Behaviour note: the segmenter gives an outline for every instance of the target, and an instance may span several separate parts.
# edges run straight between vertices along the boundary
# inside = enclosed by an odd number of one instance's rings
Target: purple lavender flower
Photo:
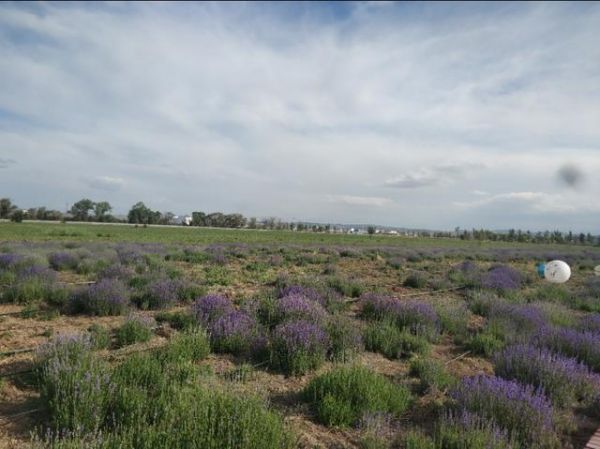
[[[210,327],[210,335],[214,350],[218,352],[227,352],[237,354],[248,352],[254,345],[254,341],[258,335],[258,327],[255,319],[243,312],[239,311],[232,311],[216,319]]]
[[[298,285],[289,285],[279,290],[278,297],[281,298],[288,296],[294,295],[298,296],[302,296],[310,300],[318,303],[322,306],[325,306],[325,300],[319,292],[313,288],[305,287]]]
[[[515,438],[525,447],[553,448],[558,443],[558,433],[561,429],[561,423],[556,412],[549,399],[531,385],[525,385],[512,381],[493,376],[478,375],[478,376],[463,378],[459,386],[449,394],[460,408],[476,414],[485,419],[492,420],[502,427],[508,429]]]
[[[569,406],[576,400],[587,399],[600,390],[600,376],[593,374],[587,366],[573,358],[564,357],[545,348],[541,348],[530,345],[525,344],[509,347],[495,355],[494,360],[496,374],[506,379],[518,381],[542,389],[547,396],[556,404],[560,406]]]
[[[11,253],[8,253],[4,254],[0,254],[0,268],[5,269],[10,269],[14,267],[16,265],[23,260],[23,256],[22,256],[18,254]]]
[[[222,316],[233,311],[234,309],[232,302],[228,298],[218,295],[207,295],[196,300],[192,307],[192,312],[196,317],[198,323],[207,328],[217,319]]]
[[[548,348],[565,356],[575,358],[579,361],[584,363],[596,372],[600,372],[600,333],[587,331],[582,332],[572,329],[564,328],[546,327],[540,329],[536,334],[533,339],[534,344]]]
[[[586,331],[600,334],[600,314],[596,313],[594,314],[590,314],[580,318],[579,323],[578,321],[577,328],[581,331]]]
[[[439,334],[440,328],[439,320],[434,308],[428,303],[420,301],[402,301],[389,297],[371,293],[363,296],[361,300],[362,310],[362,315],[370,319],[391,319],[401,328],[409,329],[413,334],[426,336],[428,338],[433,339]]]
[[[48,260],[51,267],[55,270],[59,271],[68,270],[72,270],[77,268],[79,262],[79,258],[75,254],[68,252],[55,252],[48,255]]]
[[[182,285],[181,281],[169,279],[158,279],[146,286],[145,290],[141,296],[137,301],[144,309],[162,309],[167,308],[175,304],[178,299],[178,292]]]
[[[440,447],[483,447],[480,443],[485,443],[485,449],[516,449],[520,446],[509,435],[508,431],[498,426],[493,420],[485,419],[464,409],[456,411],[449,410],[442,417],[436,426],[436,439]]]
[[[122,315],[129,309],[129,291],[125,285],[119,280],[107,279],[103,279],[98,282],[89,286],[86,292],[82,292],[74,297],[72,305],[75,311],[87,313],[100,316],[117,315]]]
[[[125,281],[131,278],[135,273],[132,269],[124,265],[118,263],[109,266],[101,270],[98,274],[98,278],[102,278],[119,279]]]
[[[272,360],[275,366],[281,369],[288,374],[295,375],[301,375],[312,369],[316,368],[324,361],[329,344],[329,340],[325,332],[318,326],[312,323],[305,321],[295,321],[281,324],[275,328],[272,337]]]
[[[491,268],[483,277],[482,282],[482,286],[486,288],[498,290],[500,291],[513,290],[520,288],[522,281],[522,275],[514,269],[508,266],[499,265]]]
[[[29,265],[30,264],[19,267],[17,270],[17,277],[21,280],[39,279],[41,281],[51,283],[56,281],[57,277],[57,273],[47,267],[35,264]]]
[[[310,300],[299,294],[290,294],[279,299],[276,304],[276,313],[278,317],[277,321],[284,321],[297,320],[301,319],[315,323],[320,324],[324,323],[327,317],[327,313],[319,303]]]

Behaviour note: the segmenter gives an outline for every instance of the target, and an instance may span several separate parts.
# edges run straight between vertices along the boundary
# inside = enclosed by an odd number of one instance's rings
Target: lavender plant
[[[239,354],[248,353],[253,347],[256,338],[258,337],[259,331],[257,323],[255,319],[243,312],[239,311],[233,311],[216,319],[210,327],[210,336],[213,349],[217,352],[225,352],[235,354]]]
[[[539,348],[532,345],[524,344],[509,347],[495,355],[494,360],[496,374],[506,379],[513,380],[539,388],[552,400],[555,405],[564,407],[572,405],[575,401],[589,398],[600,392],[600,376],[592,374],[588,367],[573,358],[568,358],[552,352],[544,348]]]
[[[129,307],[129,291],[125,285],[119,280],[103,279],[98,282],[89,286],[86,290],[74,295],[72,299],[71,307],[73,312],[78,313],[85,313],[99,316],[120,315],[125,314]]]
[[[595,371],[600,373],[600,333],[585,331],[578,331],[573,329],[550,327],[540,328],[533,340],[536,345],[543,346],[568,357],[572,357],[585,364]]]
[[[77,269],[80,260],[78,256],[71,252],[56,252],[49,254],[48,259],[50,265],[55,271],[73,270]]]
[[[234,310],[233,304],[228,298],[218,295],[207,295],[196,300],[192,307],[192,313],[196,318],[198,323],[208,329],[214,321],[222,316],[231,312]]]
[[[120,347],[140,342],[148,342],[152,336],[153,331],[152,330],[155,324],[154,319],[141,316],[130,316],[123,325],[118,328],[116,332],[116,337],[117,345]]]
[[[329,344],[329,340],[324,330],[315,324],[305,321],[293,321],[284,323],[276,327],[272,334],[271,349],[271,361],[274,367],[279,369],[289,375],[302,375],[313,369],[315,369],[324,362]]]
[[[532,449],[554,449],[560,447],[559,433],[564,427],[550,401],[543,393],[531,386],[493,376],[478,375],[478,376],[463,378],[459,386],[449,394],[455,402],[459,410],[465,410],[478,415],[484,419],[493,421],[508,431],[510,436],[516,440],[519,444]]]
[[[99,430],[104,421],[113,387],[111,383],[107,367],[91,354],[91,344],[88,336],[59,336],[52,342],[42,348],[38,355],[38,361],[39,384],[42,400],[48,410],[51,426],[54,431],[76,431],[94,432]]]
[[[437,422],[435,430],[435,443],[437,448],[452,449],[519,449],[519,445],[509,434],[505,429],[501,428],[492,421],[481,417],[465,410],[455,412],[449,411]]]
[[[521,274],[511,267],[503,265],[498,265],[493,267],[482,277],[482,281],[481,283],[482,287],[495,290],[502,293],[520,288],[523,281]]]
[[[354,366],[350,367],[339,367],[328,373],[316,377],[308,384],[303,393],[304,399],[312,405],[319,421],[326,425],[347,427],[358,423],[365,414],[378,412],[389,413],[397,418],[408,408],[411,400],[411,394],[406,387],[394,384],[384,377],[362,366]]]
[[[364,345],[361,330],[356,324],[354,320],[342,315],[334,315],[327,325],[327,331],[330,341],[330,358],[335,361],[343,362],[347,362],[353,359],[364,349]]]
[[[278,323],[288,321],[305,320],[317,324],[325,324],[327,317],[327,313],[319,303],[311,300],[299,294],[288,294],[277,301],[275,308],[275,322]]]

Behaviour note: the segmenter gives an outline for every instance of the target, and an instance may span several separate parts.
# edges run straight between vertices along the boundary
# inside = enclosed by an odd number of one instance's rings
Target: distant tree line
[[[113,207],[106,201],[95,201],[85,198],[74,203],[67,213],[42,207],[22,209],[17,206],[8,198],[0,198],[0,219],[9,219],[18,223],[24,219],[37,220],[127,223],[149,225],[153,224],[172,225],[177,224],[204,227],[241,228],[255,229],[284,230],[303,232],[344,232],[344,229],[327,225],[286,222],[271,216],[260,220],[254,217],[248,218],[238,213],[227,214],[220,212],[207,213],[199,211],[192,212],[191,219],[187,221],[179,219],[171,212],[161,212],[150,208],[140,201],[133,205],[129,211],[126,219],[118,219],[111,214]],[[592,245],[600,245],[600,237],[590,234],[554,231],[534,232],[511,229],[506,232],[501,232],[482,229],[462,230],[457,227],[453,232],[414,231],[409,234],[413,236],[440,238],[455,238],[463,240],[569,244]],[[368,226],[367,233],[372,235],[378,232],[374,226]]]
[[[432,237],[458,238],[462,240],[489,241],[517,242],[526,243],[543,243],[595,245],[600,244],[599,236],[595,236],[590,233],[574,233],[570,231],[566,233],[558,231],[547,231],[540,232],[523,231],[519,229],[510,229],[506,232],[499,232],[482,229],[462,230],[456,227],[454,232],[436,232],[432,233]]]

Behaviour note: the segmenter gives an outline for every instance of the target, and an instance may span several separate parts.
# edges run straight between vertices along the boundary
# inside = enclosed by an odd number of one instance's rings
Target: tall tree
[[[96,221],[107,221],[110,215],[108,214],[112,211],[112,207],[107,201],[96,202],[94,208],[94,217]]]
[[[70,210],[71,215],[73,216],[73,220],[78,221],[88,221],[90,211],[94,210],[95,204],[92,200],[85,198],[80,200],[73,205]]]
[[[8,198],[1,198],[0,201],[0,218],[2,218],[6,219],[10,217],[13,212],[17,209],[17,206],[13,204],[11,200]]]

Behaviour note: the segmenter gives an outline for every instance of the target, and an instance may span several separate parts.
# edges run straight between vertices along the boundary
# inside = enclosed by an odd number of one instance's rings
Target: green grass
[[[226,229],[174,226],[159,226],[137,227],[125,224],[108,224],[37,222],[14,223],[2,221],[0,225],[0,241],[54,241],[61,240],[65,241],[130,242],[149,242],[197,244],[202,245],[214,243],[285,244],[357,246],[391,246],[417,248],[438,247],[461,248],[511,248],[517,245],[521,248],[556,249],[564,249],[567,245],[543,244],[530,244],[510,242],[483,242],[444,238],[412,238],[396,236],[376,235],[323,234],[310,232],[303,232],[237,229]]]

